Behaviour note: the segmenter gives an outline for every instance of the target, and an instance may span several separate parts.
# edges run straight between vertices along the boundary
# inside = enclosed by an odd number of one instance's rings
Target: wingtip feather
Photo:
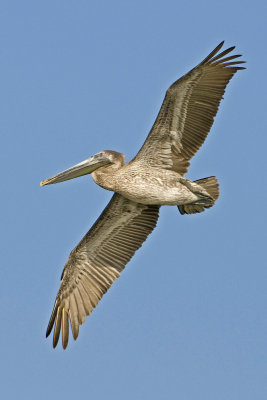
[[[62,314],[63,312],[62,319],[62,346],[64,350],[67,348],[69,336],[69,328],[68,315],[65,309],[63,309]]]
[[[52,331],[56,316],[57,312],[57,305],[55,301],[55,304],[49,321],[46,332],[46,338],[50,335],[51,331]]]
[[[219,51],[222,47],[224,43],[224,41],[222,41],[206,58],[198,65],[202,65],[204,64],[213,58]]]

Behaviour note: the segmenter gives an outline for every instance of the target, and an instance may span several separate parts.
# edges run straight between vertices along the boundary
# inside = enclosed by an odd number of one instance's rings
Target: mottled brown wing
[[[145,162],[153,166],[170,169],[182,174],[186,172],[189,165],[189,161],[202,145],[212,125],[225,90],[226,86],[232,77],[237,71],[245,68],[236,66],[244,61],[235,61],[240,55],[225,56],[236,47],[232,47],[218,54],[224,42],[222,42],[195,68],[171,85],[167,91],[161,108],[156,120],[144,144],[133,161]]]
[[[54,324],[53,347],[57,345],[61,329],[62,331],[62,342],[63,348],[67,348],[69,332],[69,319],[74,339],[78,338],[79,327],[97,304],[103,295],[120,275],[125,266],[155,227],[159,214],[159,207],[139,204],[126,199],[118,194],[114,194],[110,202],[93,226],[70,255],[63,270],[61,285],[57,295],[54,307],[48,326],[46,336],[50,334]]]

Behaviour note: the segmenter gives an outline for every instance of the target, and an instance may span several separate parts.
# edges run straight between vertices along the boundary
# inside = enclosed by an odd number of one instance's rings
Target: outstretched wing
[[[110,202],[90,230],[71,253],[63,271],[61,284],[56,299],[54,307],[48,326],[46,336],[50,334],[54,324],[53,346],[56,347],[62,328],[62,342],[63,348],[67,348],[69,332],[69,320],[70,320],[73,336],[76,341],[79,331],[79,327],[97,304],[103,295],[120,275],[125,266],[155,227],[159,214],[159,206],[144,205],[130,201],[118,194],[114,194]]]
[[[170,169],[182,174],[186,172],[189,165],[189,161],[202,145],[212,125],[225,90],[226,86],[232,77],[237,71],[245,68],[237,66],[244,61],[235,61],[240,55],[225,56],[236,47],[232,47],[218,54],[224,42],[222,42],[196,67],[170,86],[166,93],[162,106],[155,122],[144,144],[133,161],[138,161],[145,162],[153,166]]]

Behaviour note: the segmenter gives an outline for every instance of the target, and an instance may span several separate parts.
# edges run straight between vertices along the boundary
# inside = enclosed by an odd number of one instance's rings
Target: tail
[[[212,177],[204,178],[199,180],[193,181],[198,184],[204,188],[212,198],[214,200],[212,204],[208,205],[200,205],[196,203],[178,206],[178,208],[181,214],[190,214],[199,213],[205,211],[205,208],[209,208],[212,207],[219,196],[219,185],[217,180],[215,176],[210,176]]]

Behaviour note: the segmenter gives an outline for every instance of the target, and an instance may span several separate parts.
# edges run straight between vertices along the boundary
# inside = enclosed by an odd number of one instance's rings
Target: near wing
[[[159,214],[159,207],[136,203],[126,199],[118,194],[114,194],[110,202],[93,226],[77,246],[71,253],[63,271],[61,284],[47,330],[46,337],[50,334],[54,324],[53,346],[56,347],[62,328],[62,343],[64,350],[67,346],[69,333],[69,318],[74,339],[78,338],[79,327],[97,304],[103,295],[120,275],[125,266],[155,227]]]
[[[236,47],[232,47],[218,54],[224,42],[222,42],[196,67],[170,86],[166,93],[162,106],[155,122],[144,144],[133,161],[138,161],[145,162],[153,166],[170,169],[182,174],[186,172],[189,165],[189,161],[202,145],[212,125],[225,90],[226,86],[236,71],[245,68],[236,66],[244,61],[235,61],[240,55],[225,56]]]

